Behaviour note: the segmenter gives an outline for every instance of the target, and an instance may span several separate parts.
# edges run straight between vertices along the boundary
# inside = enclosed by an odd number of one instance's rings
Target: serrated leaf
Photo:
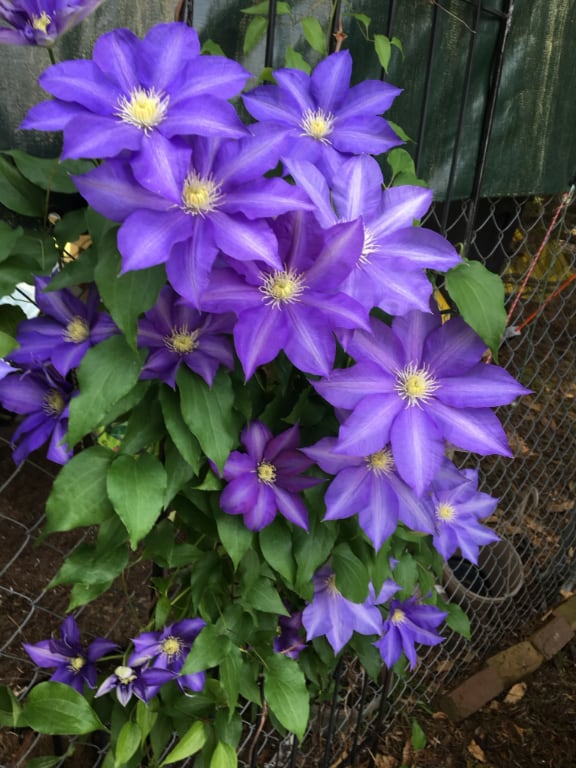
[[[131,548],[135,549],[139,541],[147,535],[161,514],[167,483],[166,473],[163,466],[156,457],[146,453],[138,457],[118,456],[109,468],[107,479],[107,492],[116,512],[124,524],[129,534]]]
[[[287,46],[285,54],[285,66],[289,68],[298,69],[310,74],[312,68],[299,52],[298,52],[290,46]]]
[[[120,768],[130,760],[139,748],[142,736],[141,730],[138,724],[129,720],[124,724],[119,732],[114,753],[116,766]]]
[[[78,194],[76,187],[70,178],[70,174],[81,175],[94,168],[94,162],[86,160],[62,160],[36,157],[20,150],[9,150],[1,153],[11,157],[20,173],[30,182],[41,189],[56,193],[73,194]]]
[[[93,446],[73,456],[67,464],[63,466],[53,485],[46,507],[47,515],[47,532],[71,530],[80,527],[98,524],[114,513],[108,497],[106,487],[106,479],[109,467],[115,457],[114,452],[101,446]]]
[[[387,72],[391,56],[391,42],[389,38],[383,35],[375,34],[374,37],[374,44],[376,53],[380,64],[384,71]]]
[[[281,654],[268,658],[264,676],[264,696],[271,710],[282,725],[302,740],[308,723],[310,703],[304,675],[297,662]]]
[[[463,263],[448,271],[446,275],[446,287],[450,296],[457,306],[463,318],[483,340],[491,350],[495,360],[498,361],[498,351],[506,325],[507,319],[504,304],[505,295],[503,283],[499,276],[489,271],[484,265],[479,262],[463,259]]]
[[[14,165],[4,157],[0,156],[0,203],[10,210],[25,216],[36,218],[41,218],[44,212],[45,198],[44,192],[24,178]]]
[[[55,682],[44,682],[34,687],[29,694],[23,712],[23,719],[28,726],[39,733],[54,735],[78,735],[87,734],[97,730],[107,730],[88,703],[85,697],[70,686]]]
[[[255,16],[249,23],[246,29],[243,45],[243,52],[245,56],[250,53],[262,38],[267,28],[268,22],[266,17],[262,16]]]
[[[169,753],[160,765],[162,767],[187,758],[201,750],[205,744],[207,739],[205,729],[205,725],[200,721],[196,721],[188,730],[173,749]]]
[[[224,742],[219,741],[212,755],[210,762],[210,768],[237,768],[238,762],[236,751],[232,746]]]
[[[361,603],[365,601],[368,596],[368,589],[370,577],[367,569],[363,562],[354,554],[348,544],[344,543],[337,546],[333,552],[332,562],[333,568],[336,578],[336,586],[347,599],[357,603]]]
[[[221,663],[224,658],[231,652],[232,645],[228,637],[222,635],[216,627],[212,625],[204,627],[194,641],[192,648],[182,669],[182,674],[190,674],[217,666]]]
[[[327,55],[326,41],[326,37],[323,29],[319,21],[316,17],[311,16],[302,18],[301,23],[304,35],[308,43],[314,50],[323,55]]]

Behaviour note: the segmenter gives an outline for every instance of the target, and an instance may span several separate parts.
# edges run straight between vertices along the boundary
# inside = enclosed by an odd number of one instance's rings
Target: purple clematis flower
[[[306,643],[302,637],[301,632],[303,628],[302,611],[297,611],[288,616],[279,616],[278,623],[278,632],[277,636],[274,640],[273,646],[276,653],[281,653],[286,656],[293,659],[297,659],[301,652],[306,647]]]
[[[175,22],[154,26],[142,40],[128,29],[118,29],[101,36],[95,44],[92,61],[81,60],[61,62],[47,69],[39,79],[40,85],[55,98],[32,107],[22,125],[26,129],[64,131],[63,158],[111,158],[124,151],[140,152],[144,163],[153,162],[153,146],[160,136],[168,138],[185,135],[221,136],[237,138],[249,134],[232,105],[226,101],[241,91],[249,75],[238,63],[223,57],[200,55],[200,45],[195,30],[182,23]]]
[[[89,348],[118,332],[118,328],[107,313],[98,312],[99,300],[98,294],[94,285],[88,289],[86,301],[83,301],[68,289],[51,292],[44,292],[50,281],[49,277],[35,277],[36,294],[35,301],[45,315],[23,321],[19,328],[17,336],[20,347],[9,355],[9,359],[17,363],[35,366],[50,361],[59,374],[66,376],[71,369],[78,367],[82,359]]]
[[[199,138],[190,141],[190,146],[159,139],[153,146],[153,157],[145,162],[139,156],[133,160],[132,169],[120,160],[111,161],[74,180],[81,193],[95,209],[112,220],[125,221],[119,230],[118,241],[124,271],[144,268],[166,262],[169,281],[177,292],[200,309],[200,296],[207,284],[212,266],[220,249],[236,262],[260,261],[277,269],[282,269],[276,237],[263,217],[276,216],[289,210],[313,207],[303,192],[279,178],[264,178],[263,174],[277,165],[281,136],[264,143],[252,136],[246,139],[217,141]]]
[[[4,43],[16,45],[29,45],[45,47],[50,47],[67,31],[78,24],[98,7],[105,0],[0,0],[0,22],[9,26],[0,28],[0,43]]]
[[[314,585],[314,596],[311,603],[304,609],[302,617],[308,641],[320,636],[325,636],[336,654],[340,652],[355,632],[365,635],[380,635],[382,630],[382,616],[377,604],[386,600],[400,588],[390,581],[384,585],[377,600],[372,589],[365,603],[355,603],[345,598],[336,587],[335,576],[330,566],[325,565],[316,572],[313,579]]]
[[[391,328],[376,320],[372,320],[372,334],[355,330],[346,349],[357,360],[357,364],[347,369],[339,370],[313,385],[329,403],[353,411],[340,428],[337,452],[352,455],[371,455],[390,441],[395,464],[401,477],[420,495],[428,488],[444,460],[444,439],[462,449],[485,455],[493,453],[511,456],[505,433],[491,407],[510,403],[519,396],[530,393],[502,368],[480,362],[486,345],[461,318],[453,318],[442,325],[439,314],[427,314],[415,310],[394,320]]]
[[[26,416],[14,433],[12,439],[13,443],[19,443],[13,453],[14,460],[18,465],[32,452],[49,440],[48,459],[60,464],[65,464],[73,453],[61,444],[66,434],[68,421],[69,401],[73,393],[73,386],[54,372],[50,372],[46,369],[18,371],[0,380],[0,403],[6,410]]]
[[[146,703],[156,694],[161,686],[175,679],[174,673],[167,670],[146,668],[142,667],[120,665],[115,668],[114,673],[104,680],[95,694],[95,699],[115,690],[119,703],[125,707],[133,696]]]
[[[273,72],[277,85],[262,85],[244,95],[243,100],[248,111],[266,130],[265,136],[281,133],[291,138],[284,155],[308,160],[324,169],[337,167],[343,157],[363,153],[379,155],[402,142],[384,118],[378,116],[389,108],[401,90],[381,81],[368,80],[350,88],[352,59],[348,50],[331,54],[318,64],[311,76],[298,69],[281,69]]]
[[[63,683],[82,693],[85,684],[92,688],[96,687],[97,673],[95,662],[103,656],[118,649],[118,645],[104,638],[98,638],[91,642],[85,650],[81,644],[79,628],[74,618],[71,614],[63,622],[60,629],[60,637],[40,641],[34,644],[23,643],[23,647],[35,664],[43,668],[57,668],[50,679],[55,682]]]
[[[480,546],[496,541],[500,538],[494,531],[479,523],[479,519],[487,517],[495,511],[498,500],[487,494],[478,491],[478,471],[470,469],[459,471],[450,461],[446,460],[432,482],[430,500],[436,524],[433,540],[434,546],[446,561],[459,549],[463,557],[477,565]]]
[[[459,263],[461,258],[453,246],[442,236],[430,230],[414,226],[414,221],[422,218],[428,210],[432,201],[432,191],[421,187],[402,186],[383,189],[383,177],[379,165],[374,158],[365,155],[347,159],[333,176],[330,186],[322,173],[307,161],[285,160],[285,166],[300,187],[304,189],[316,206],[315,215],[322,226],[327,228],[340,221],[351,221],[361,217],[364,229],[364,242],[357,268],[351,271],[342,286],[343,291],[367,307],[379,307],[390,315],[402,315],[413,309],[429,312],[432,284],[426,273],[427,268],[444,272]]]
[[[384,623],[381,638],[374,644],[379,651],[386,666],[390,668],[398,661],[403,651],[409,661],[411,670],[415,667],[417,662],[417,656],[415,648],[416,643],[431,646],[441,643],[444,639],[435,631],[448,615],[435,606],[419,604],[415,597],[404,601],[393,600],[390,605],[389,617]]]
[[[234,329],[235,346],[247,379],[251,377],[257,367],[274,359],[282,349],[296,368],[313,374],[326,375],[331,371],[336,351],[335,329],[368,328],[368,310],[342,292],[341,285],[358,261],[362,242],[362,227],[359,221],[337,225],[324,232],[311,214],[300,212],[284,216],[273,223],[278,239],[282,267],[252,264],[242,265],[242,271],[223,268],[214,271],[212,283],[203,296],[203,306],[212,311],[234,311],[239,317]]]
[[[192,674],[179,675],[194,641],[202,629],[206,626],[206,622],[199,618],[182,620],[166,627],[160,631],[143,633],[133,640],[134,650],[128,660],[128,667],[137,667],[150,661],[152,670],[165,670],[177,676],[176,681],[182,690],[189,689],[199,692],[205,685],[205,672],[199,672]],[[149,690],[149,697],[155,695],[162,683],[155,684],[151,683]]]
[[[4,360],[0,358],[0,381],[8,375],[16,372],[14,367]]]
[[[288,520],[301,528],[308,529],[308,512],[299,492],[323,482],[320,478],[302,477],[301,473],[314,463],[298,450],[300,428],[296,425],[274,437],[268,428],[258,420],[246,426],[241,435],[241,442],[247,452],[233,451],[226,461],[223,472],[227,485],[222,492],[220,499],[221,507],[227,514],[243,514],[246,527],[257,531],[271,524],[278,511]]]
[[[178,370],[183,363],[211,385],[220,363],[232,370],[234,363],[234,359],[231,339],[225,335],[231,333],[233,322],[233,316],[224,314],[212,315],[198,312],[185,300],[180,298],[168,284],[162,290],[156,304],[139,323],[138,342],[139,347],[148,347],[149,353],[141,374],[142,379],[159,378],[174,388]]]
[[[379,550],[386,539],[392,535],[400,520],[412,530],[431,534],[435,533],[434,517],[428,507],[399,476],[395,469],[391,452],[387,447],[367,456],[351,456],[335,453],[336,438],[324,438],[315,445],[301,450],[326,472],[335,475],[325,494],[326,511],[325,520],[334,520],[350,517],[357,513],[360,526],[371,542],[375,550]]]

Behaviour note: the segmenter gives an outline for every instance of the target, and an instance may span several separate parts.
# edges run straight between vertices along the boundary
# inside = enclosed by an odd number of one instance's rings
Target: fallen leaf
[[[467,751],[477,760],[482,763],[486,762],[486,757],[484,752],[474,739],[473,739],[467,747]]]
[[[504,699],[504,703],[510,705],[515,704],[523,698],[526,692],[527,688],[527,684],[523,681],[512,686]]]
[[[374,764],[375,768],[397,768],[398,762],[394,757],[385,755],[376,755],[374,759]]]

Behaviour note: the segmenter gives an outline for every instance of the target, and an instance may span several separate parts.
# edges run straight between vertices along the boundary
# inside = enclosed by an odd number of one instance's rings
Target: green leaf
[[[246,29],[243,45],[243,52],[245,56],[250,53],[262,38],[267,28],[268,22],[266,16],[255,16],[249,23]]]
[[[145,740],[152,730],[158,717],[158,712],[153,709],[153,704],[149,702],[148,703],[138,700],[136,707],[136,723],[138,724],[141,734],[141,742],[143,746]]]
[[[2,151],[2,153],[11,157],[20,173],[29,181],[36,186],[51,192],[69,194],[77,194],[77,189],[70,177],[70,174],[81,175],[94,168],[94,162],[86,160],[67,160],[61,161],[57,158],[50,159],[35,157],[19,150]]]
[[[250,15],[267,15],[269,11],[269,4],[268,0],[265,1],[241,10],[242,13]],[[290,14],[290,5],[286,2],[277,2],[276,7],[276,15]]]
[[[171,439],[167,438],[164,444],[165,462],[165,466],[167,477],[167,486],[164,501],[164,507],[168,507],[171,502],[180,490],[195,477],[194,469],[182,456]]]
[[[491,350],[497,363],[500,343],[506,327],[507,318],[504,306],[504,286],[499,276],[489,271],[484,265],[479,262],[463,259],[463,263],[449,270],[446,276],[446,285],[449,295],[453,299],[465,321],[483,340]]]
[[[427,743],[427,739],[425,734],[422,728],[418,722],[414,717],[412,720],[411,737],[411,741],[412,745],[415,750],[419,750],[424,749]]]
[[[361,603],[365,601],[368,596],[368,588],[370,579],[368,571],[364,564],[352,551],[348,544],[344,543],[339,545],[334,549],[333,556],[333,568],[336,578],[336,585],[339,590],[347,599],[357,603]]]
[[[200,444],[205,454],[222,470],[225,462],[238,439],[238,433],[232,411],[234,395],[229,374],[221,370],[217,374],[210,388],[201,377],[182,367],[179,372],[177,378],[182,416],[185,422]]]
[[[281,519],[277,518],[272,524],[266,527],[258,534],[261,551],[268,564],[275,570],[290,584],[294,583],[295,573],[295,565],[294,558],[292,554],[292,540],[287,526]]]
[[[23,718],[27,726],[40,733],[52,735],[78,735],[87,734],[97,730],[107,730],[88,703],[85,697],[70,686],[55,682],[43,682],[33,688],[29,694],[23,712]]]
[[[310,74],[312,68],[299,52],[295,51],[291,46],[287,46],[285,54],[285,66],[289,68],[298,69]]]
[[[401,126],[392,121],[387,119],[387,121],[390,126],[399,137],[403,141],[408,142],[412,142],[414,141],[404,130]]]
[[[4,357],[19,346],[18,342],[11,336],[7,334],[0,330],[0,358]]]
[[[441,606],[443,610],[447,611],[448,615],[445,622],[448,627],[468,640],[471,636],[471,631],[470,622],[465,612],[459,605],[452,603],[445,603]]]
[[[312,596],[312,578],[316,569],[326,561],[332,550],[337,533],[337,527],[328,523],[324,523],[313,521],[309,533],[299,530],[294,532],[294,553],[297,565],[297,581],[298,589]]]
[[[386,160],[392,171],[393,178],[402,173],[410,174],[411,176],[416,177],[414,161],[412,157],[408,151],[402,148],[395,148],[386,155]]]
[[[400,558],[398,563],[394,569],[393,574],[393,579],[402,587],[402,591],[398,593],[397,597],[404,599],[413,595],[415,586],[418,579],[418,566],[416,560],[409,554],[403,554]]]
[[[70,418],[67,438],[69,445],[73,446],[90,430],[102,424],[104,417],[111,407],[127,394],[137,383],[141,368],[140,357],[128,345],[122,336],[115,335],[88,350],[77,371],[80,393],[70,401]]]
[[[10,304],[2,304],[0,307],[0,328],[3,333],[10,338],[15,337],[19,326],[27,317],[24,311],[18,306]]]
[[[264,677],[264,695],[272,712],[284,727],[295,734],[302,741],[309,718],[309,696],[304,675],[297,662],[281,654],[277,654],[268,659]]]
[[[160,765],[162,767],[187,758],[195,754],[202,749],[206,742],[207,738],[204,724],[200,721],[196,721],[188,730],[173,749],[169,753]]]
[[[196,476],[199,471],[202,451],[196,437],[191,433],[182,416],[178,394],[167,385],[161,385],[159,392],[159,397],[166,427],[176,447],[184,459],[192,468]]]
[[[80,544],[65,561],[56,575],[49,585],[51,588],[60,584],[85,584],[99,589],[103,584],[108,583],[118,576],[126,566],[129,558],[127,548],[123,545],[116,547],[103,548],[93,544]]]
[[[70,612],[76,608],[87,604],[100,596],[110,589],[114,582],[114,578],[101,583],[91,584],[77,583],[73,585],[70,595],[70,600],[66,610]]]
[[[402,55],[403,59],[404,57],[404,50],[402,42],[398,37],[394,36],[391,40],[391,45],[395,47],[399,50]]]
[[[21,707],[16,697],[10,688],[5,685],[0,685],[0,726],[8,728],[13,728],[17,727],[21,711]]]
[[[391,42],[389,38],[380,34],[374,34],[374,44],[376,53],[380,64],[386,73],[387,72],[391,56]]]
[[[41,756],[33,758],[27,761],[26,768],[54,768],[57,766],[62,765],[62,760],[67,757],[73,757],[75,749],[71,746],[64,755],[52,756]]]
[[[250,607],[263,612],[286,616],[290,615],[272,582],[268,579],[260,577],[246,592],[243,596],[242,604],[246,607]]]
[[[135,454],[152,446],[165,436],[164,424],[156,387],[151,387],[143,398],[133,409],[129,417],[125,433],[119,448],[120,454]]]
[[[81,252],[77,259],[64,265],[52,278],[47,290],[50,291],[59,290],[66,287],[78,285],[82,283],[88,283],[93,282],[96,263],[94,257],[94,253],[90,249]]]
[[[365,33],[368,34],[368,29],[371,23],[371,18],[364,14],[360,13],[350,13],[351,17],[357,20],[364,28]]]
[[[142,733],[139,725],[129,720],[122,727],[118,735],[116,746],[114,751],[115,755],[115,765],[119,768],[129,761],[137,751],[141,743]]]
[[[95,280],[102,298],[113,319],[125,335],[131,347],[136,348],[138,316],[153,306],[165,281],[165,270],[161,265],[146,269],[129,271],[124,274],[119,274],[122,266],[121,259],[116,247],[116,233],[112,230],[98,245],[98,261],[95,271]]]
[[[115,510],[129,532],[131,548],[135,549],[138,543],[150,531],[162,512],[164,496],[167,484],[166,472],[157,458],[146,453],[138,457],[128,456],[118,456],[109,469],[107,480],[107,491]]]
[[[219,537],[226,551],[234,563],[234,568],[237,568],[244,555],[253,544],[254,533],[246,528],[241,517],[233,516],[225,513],[218,510],[215,515],[217,528]]]
[[[324,56],[327,55],[326,38],[324,31],[318,19],[313,16],[302,18],[301,23],[305,38],[310,46],[316,51]]]
[[[22,227],[13,228],[6,222],[0,220],[0,262],[6,259],[10,254],[17,241],[22,237],[23,233]]]
[[[232,715],[236,706],[238,698],[240,685],[240,677],[242,665],[242,653],[238,647],[234,646],[230,648],[230,652],[222,661],[220,665],[220,681],[226,696],[231,715]]]
[[[226,55],[221,46],[214,41],[209,39],[202,44],[201,53],[208,55],[216,55],[225,57]]]
[[[45,203],[45,193],[22,176],[15,166],[5,158],[0,155],[0,203],[10,210],[22,215],[37,218],[43,218]]]
[[[224,742],[219,741],[212,755],[210,762],[210,768],[237,768],[238,760],[236,750],[230,745]]]
[[[106,480],[109,467],[115,457],[114,452],[101,446],[94,446],[84,450],[71,458],[69,462],[63,466],[54,483],[46,505],[47,517],[47,532],[71,530],[80,527],[98,524],[114,512],[107,495]]]
[[[374,645],[374,638],[370,636],[362,635],[355,633],[350,642],[350,646],[357,655],[362,665],[370,677],[374,681],[378,681],[382,668],[382,659],[379,652]]]
[[[232,645],[228,637],[219,633],[219,631],[214,625],[207,625],[198,635],[193,644],[192,648],[182,669],[182,674],[190,674],[217,666],[221,663],[226,656],[231,652]]]

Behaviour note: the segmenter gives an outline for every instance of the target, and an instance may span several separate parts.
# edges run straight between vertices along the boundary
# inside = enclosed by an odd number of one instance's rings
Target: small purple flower
[[[119,648],[116,644],[104,638],[97,638],[84,649],[80,640],[80,631],[74,618],[71,614],[64,621],[60,629],[60,637],[40,641],[34,644],[23,643],[23,647],[35,664],[43,668],[57,668],[50,679],[55,682],[63,683],[82,693],[85,684],[92,688],[96,687],[97,673],[95,662],[103,656]]]
[[[174,388],[178,370],[183,363],[211,385],[220,363],[231,370],[234,366],[234,360],[231,337],[225,335],[231,333],[233,325],[233,316],[224,314],[212,315],[198,312],[184,299],[179,297],[168,284],[162,290],[155,306],[145,314],[138,326],[138,346],[148,348],[149,353],[141,374],[142,379],[159,378]]]
[[[64,61],[51,67],[39,78],[40,85],[55,98],[32,107],[22,125],[23,128],[64,132],[63,158],[93,157],[102,158],[114,157],[126,150],[142,153],[145,162],[151,162],[154,144],[160,139],[183,135],[214,135],[238,138],[248,133],[232,105],[225,101],[241,91],[249,75],[237,62],[216,56],[202,56],[196,31],[182,23],[173,22],[152,27],[142,41],[129,29],[117,29],[101,36],[94,45],[93,60]]]
[[[49,440],[48,459],[60,464],[65,464],[73,453],[63,443],[67,430],[70,399],[73,393],[73,386],[55,372],[44,369],[37,370],[17,371],[0,380],[0,403],[6,410],[26,416],[14,433],[12,439],[13,443],[19,443],[13,453],[14,460],[18,465],[32,452]]]
[[[372,319],[372,333],[356,330],[346,344],[347,350],[358,362],[352,367],[335,371],[327,378],[312,385],[333,406],[353,411],[341,426],[336,451],[351,455],[370,455],[390,443],[395,464],[401,477],[420,495],[428,488],[444,460],[444,441],[481,455],[494,453],[511,457],[505,433],[491,407],[510,403],[519,396],[530,393],[502,368],[480,362],[486,345],[461,318],[453,318],[442,325],[439,314],[414,311],[394,319],[391,327]]]
[[[20,347],[9,355],[9,360],[30,366],[37,366],[50,361],[59,374],[66,376],[71,369],[77,367],[89,348],[118,332],[118,328],[107,313],[98,311],[99,299],[95,286],[91,285],[87,293],[86,301],[82,301],[69,288],[52,292],[44,292],[50,281],[49,277],[35,277],[36,292],[35,301],[44,315],[23,321],[20,326],[16,337]]]
[[[286,656],[293,659],[297,659],[301,652],[306,647],[306,643],[301,635],[303,627],[302,616],[302,611],[297,611],[288,616],[279,616],[278,623],[278,632],[277,636],[274,640],[273,646],[276,653],[281,653]]]
[[[282,350],[293,364],[302,371],[325,376],[331,371],[336,351],[334,330],[368,327],[368,309],[342,292],[342,284],[359,259],[362,242],[362,227],[360,221],[336,225],[328,230],[322,230],[311,214],[299,212],[281,217],[273,223],[277,234],[282,268],[271,265],[245,264],[235,270],[223,268],[214,271],[212,283],[203,295],[203,306],[212,311],[234,311],[238,317],[234,330],[235,346],[247,379],[251,377],[257,366],[270,362]]]
[[[156,694],[161,686],[175,678],[175,674],[167,670],[155,669],[147,669],[143,667],[119,665],[115,668],[114,673],[104,680],[95,694],[95,699],[115,690],[119,703],[125,707],[133,695],[137,698],[146,703]]]
[[[448,560],[459,548],[463,557],[477,565],[480,546],[496,541],[500,538],[494,531],[479,523],[479,519],[487,517],[493,513],[496,508],[498,500],[487,494],[478,491],[478,471],[469,469],[460,471],[446,459],[432,483],[430,501],[436,523],[433,540],[434,546],[444,559]]]
[[[325,471],[335,476],[325,494],[326,511],[325,520],[334,520],[350,517],[357,513],[360,526],[370,540],[375,550],[379,550],[384,542],[396,529],[399,519],[412,530],[433,534],[436,530],[432,513],[427,506],[399,476],[395,469],[391,452],[387,447],[367,456],[351,456],[335,453],[336,438],[324,438],[315,445],[301,450]]]
[[[271,524],[278,511],[288,520],[301,528],[308,529],[308,512],[299,492],[323,482],[319,478],[302,477],[301,473],[314,463],[298,450],[300,428],[296,425],[274,437],[268,428],[260,422],[256,421],[247,425],[241,434],[241,441],[247,452],[232,451],[226,462],[223,473],[227,484],[220,497],[221,508],[228,514],[241,514],[248,529],[258,531]]]
[[[292,139],[286,150],[286,156],[306,159],[324,168],[337,166],[343,157],[363,153],[378,155],[401,143],[397,135],[380,115],[388,109],[401,90],[381,81],[367,80],[351,88],[352,59],[348,50],[331,54],[318,64],[311,76],[297,69],[281,69],[273,72],[277,85],[262,85],[244,95],[243,100],[248,112],[266,128],[266,135],[284,134]]]
[[[78,24],[98,7],[105,0],[0,0],[0,21],[8,25],[8,28],[0,27],[0,43],[50,47],[67,31]]]
[[[128,660],[128,667],[137,667],[143,664],[150,663],[150,670],[165,670],[177,676],[176,680],[181,689],[190,689],[194,691],[200,691],[205,685],[205,671],[192,674],[179,675],[195,639],[207,623],[200,618],[195,619],[185,619],[170,625],[159,631],[143,633],[133,640],[134,650]],[[162,683],[156,685],[152,682],[148,693],[150,697],[156,693]]]
[[[312,601],[303,611],[302,620],[307,633],[308,642],[316,637],[325,636],[336,654],[340,652],[355,632],[365,635],[379,635],[382,630],[382,616],[376,604],[372,590],[365,603],[355,603],[345,598],[336,587],[335,575],[330,567],[325,565],[316,572],[313,579],[315,592]],[[400,588],[395,584],[395,591]]]
[[[441,643],[444,639],[435,630],[443,622],[448,614],[432,605],[419,604],[415,597],[404,601],[393,600],[390,605],[389,617],[384,623],[380,639],[374,644],[379,651],[386,666],[390,668],[397,662],[403,651],[409,661],[411,670],[416,666],[417,658],[415,647],[416,643],[431,646]]]

